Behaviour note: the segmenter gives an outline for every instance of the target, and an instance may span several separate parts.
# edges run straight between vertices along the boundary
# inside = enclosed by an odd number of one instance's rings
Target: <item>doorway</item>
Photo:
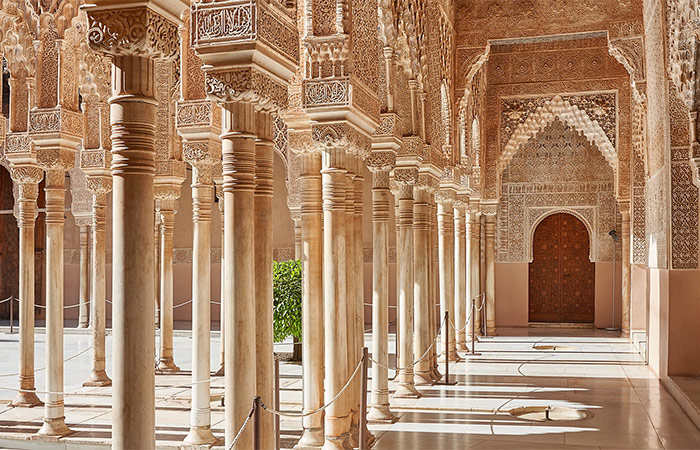
[[[529,322],[560,323],[594,323],[595,286],[595,263],[590,261],[590,243],[588,230],[583,222],[571,214],[557,213],[542,220],[535,230],[533,241],[533,259],[529,266]]]

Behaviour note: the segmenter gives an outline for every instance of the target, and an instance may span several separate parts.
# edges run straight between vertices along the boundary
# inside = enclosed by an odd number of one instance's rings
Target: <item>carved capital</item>
[[[105,195],[112,190],[112,176],[94,176],[88,175],[86,181],[86,185],[88,190],[96,196]]]
[[[373,172],[388,171],[392,170],[396,163],[396,156],[394,152],[386,151],[372,151],[366,160],[366,164],[369,170]]]
[[[316,149],[311,131],[309,130],[298,131],[294,130],[289,130],[288,135],[288,146],[291,151],[297,154],[304,154],[316,152]]]
[[[182,184],[186,177],[186,164],[184,161],[174,160],[159,160],[155,161],[155,183],[165,183]]]
[[[221,159],[221,144],[210,140],[206,140],[204,141],[196,141],[192,142],[188,141],[183,141],[183,159],[193,167],[201,168],[204,166],[211,166]]]
[[[399,184],[414,185],[418,180],[418,170],[415,168],[395,168],[393,174],[393,179]]]
[[[371,139],[364,133],[348,123],[334,123],[332,124],[323,124],[313,125],[312,130],[312,137],[314,142],[319,150],[326,148],[345,148],[349,153],[354,154],[364,159],[367,157],[371,148]]]
[[[143,56],[155,58],[173,58],[177,56],[179,49],[178,25],[149,6],[145,5],[129,8],[119,8],[103,10],[88,8],[88,25],[87,37],[90,47],[96,52],[115,56],[128,55]],[[170,4],[181,3],[177,1]]]
[[[450,189],[440,188],[435,194],[435,201],[438,203],[449,206],[454,204],[457,198],[456,194],[454,190]]]
[[[288,91],[286,86],[271,77],[267,74],[253,68],[248,67],[223,70],[207,71],[205,81],[206,92],[209,99],[224,102],[246,101],[255,104],[259,108],[276,111],[287,108],[288,102]]]
[[[14,183],[19,184],[34,184],[38,185],[42,180],[44,176],[44,171],[39,166],[33,165],[12,165],[10,172],[11,177]]]
[[[37,160],[39,165],[46,171],[51,171],[64,172],[74,167],[75,163],[75,152],[61,148],[41,148],[37,153]]]

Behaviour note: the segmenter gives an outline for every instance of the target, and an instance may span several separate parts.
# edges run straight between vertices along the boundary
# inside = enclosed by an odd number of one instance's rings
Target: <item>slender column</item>
[[[216,195],[219,201],[218,202],[220,215],[221,233],[221,257],[220,270],[221,274],[220,279],[220,296],[219,298],[220,306],[220,367],[215,376],[223,376],[225,373],[225,305],[224,297],[225,287],[225,246],[225,223],[224,200],[223,187],[222,183],[217,182],[216,187]]]
[[[346,362],[348,374],[352,373],[358,361],[358,336],[355,329],[356,317],[356,291],[354,285],[356,278],[354,255],[356,251],[355,233],[354,180],[357,163],[355,154],[347,153],[346,158],[346,166],[347,170],[345,178],[346,182],[345,238],[346,260],[345,270],[346,284],[346,317],[347,337],[346,341],[347,349],[347,358]],[[359,399],[358,395],[359,385],[354,381],[347,389],[348,404],[350,415],[350,446],[358,447],[359,430],[358,425],[358,413]]]
[[[346,148],[329,146],[323,148],[322,167],[323,203],[323,247],[324,265],[323,278],[324,298],[325,350],[325,391],[324,395],[326,399],[334,398],[341,390],[349,378],[348,367],[348,353],[347,300],[346,205],[347,189]],[[325,412],[325,422],[324,426],[325,438],[324,449],[339,449],[348,447],[351,421],[350,412],[349,395],[341,395]]]
[[[222,107],[223,120],[222,141],[225,211],[225,288],[226,354],[225,366],[236,370],[227,370],[225,374],[225,401],[226,447],[228,448],[247,417],[256,389],[256,369],[255,314],[255,231],[254,214],[255,162],[255,135],[244,132],[254,116],[254,106],[246,103],[224,103]],[[235,449],[252,449],[252,427],[242,433]]]
[[[154,306],[154,316],[155,320],[154,325],[157,330],[161,328],[160,314],[161,304],[160,306],[161,290],[160,272],[162,267],[161,260],[161,253],[160,249],[162,228],[161,225],[160,200],[156,199],[155,203],[154,228],[154,297],[155,301]]]
[[[179,372],[180,368],[175,363],[173,357],[173,243],[175,208],[180,189],[179,186],[168,186],[167,190],[169,195],[159,198],[160,222],[160,289],[160,351],[158,369],[164,372]],[[198,249],[195,245],[192,250],[197,253]],[[193,277],[193,285],[195,280]]]
[[[410,100],[412,123],[412,135],[417,136],[421,134],[420,127],[418,109],[419,94],[418,90],[419,88],[419,84],[417,80],[411,79],[413,80],[409,80],[410,96]]]
[[[414,383],[413,331],[414,313],[413,309],[414,281],[414,240],[413,221],[414,183],[417,176],[414,170],[410,170],[411,174],[405,177],[403,171],[396,169],[395,176],[399,185],[399,237],[397,245],[398,283],[399,302],[398,306],[399,320],[399,337],[400,345],[398,385],[394,396],[398,398],[417,398],[422,395],[416,390]]]
[[[90,272],[90,266],[89,262],[90,258],[89,252],[90,230],[89,224],[80,225],[79,232],[80,262],[80,286],[79,291],[80,295],[79,310],[79,319],[78,328],[87,328],[89,325],[89,314],[90,288],[89,284]]]
[[[449,312],[450,321],[454,322],[454,255],[453,210],[454,194],[450,192],[438,192],[438,222],[439,244],[439,264],[440,286],[440,315],[438,323],[442,323],[446,312]],[[451,328],[451,324],[447,323],[443,325],[441,332],[441,346],[442,348],[449,335],[448,350],[448,355],[444,355],[444,349],[441,359],[447,358],[448,362],[457,360],[456,348],[453,329],[448,334],[448,328]]]
[[[304,413],[316,410],[324,404],[324,289],[323,250],[321,191],[321,153],[302,153],[300,157],[301,165],[300,176],[301,205],[302,279],[302,345],[303,409]],[[296,448],[320,448],[324,443],[324,429],[323,412],[303,417],[302,422],[304,431]]]
[[[112,189],[112,180],[110,176],[102,177],[88,177],[88,187],[93,195],[93,207],[92,266],[91,281],[92,295],[91,316],[93,351],[92,366],[90,378],[87,382],[83,383],[84,386],[110,386],[112,382],[106,373],[105,338],[106,316],[106,218],[107,193]]]
[[[272,215],[274,142],[269,138],[256,140],[255,179],[255,290],[256,339],[257,367],[257,395],[267,402],[273,402],[274,390],[273,370],[274,362],[273,339],[273,275],[272,271],[273,259],[273,220]],[[260,415],[262,421],[261,428],[262,448],[274,448],[275,442],[274,427],[274,416],[270,414]],[[270,120],[269,114],[261,115],[265,119]],[[271,129],[271,124],[264,129]]]
[[[201,445],[212,444],[216,440],[211,430],[210,393],[210,319],[211,297],[210,286],[211,264],[210,260],[211,248],[211,214],[214,189],[212,181],[212,169],[210,165],[203,164],[193,167],[192,197],[193,219],[193,254],[192,319],[192,359],[193,363],[192,376],[192,394],[190,424],[190,430],[184,442],[191,445]],[[163,303],[163,309],[169,306]],[[173,310],[171,305],[168,309]]]
[[[43,171],[37,166],[12,166],[12,179],[19,188],[18,204],[19,248],[19,293],[20,297],[19,336],[19,391],[10,406],[19,406],[32,407],[42,404],[35,392],[34,359],[34,311],[35,295],[34,288],[35,278],[34,267],[36,207],[38,195],[38,183],[43,179]]]
[[[467,286],[466,279],[467,275],[466,260],[466,205],[463,200],[459,200],[455,202],[454,213],[454,237],[455,241],[454,250],[454,256],[455,260],[454,269],[455,290],[454,291],[454,322],[457,330],[456,335],[456,341],[457,349],[462,350],[466,350],[466,330],[465,326],[467,318]]]
[[[480,220],[477,212],[469,212],[468,216],[467,231],[468,235],[467,244],[467,253],[468,261],[467,265],[469,272],[467,280],[468,284],[467,291],[471,299],[477,298],[481,294],[480,277],[480,247],[481,239]],[[478,335],[480,334],[481,324],[481,312],[476,312],[475,323]],[[478,308],[481,303],[477,303]],[[467,307],[470,307],[471,302]]]
[[[486,286],[485,285],[487,308],[487,313],[486,322],[488,335],[495,336],[495,245],[496,223],[495,215],[485,215],[485,238]]]
[[[437,207],[433,198],[429,199],[430,209],[429,221],[430,220],[429,250],[430,290],[429,306],[428,310],[429,318],[430,340],[431,344],[435,338],[438,330],[437,315],[437,307],[439,303],[439,275],[437,271],[438,267],[435,256],[435,250],[437,246],[438,237],[437,224]],[[438,368],[438,355],[439,351],[436,343],[431,350],[431,377],[436,382],[443,378]]]
[[[414,274],[415,278],[414,283],[414,359],[421,358],[430,345],[430,314],[429,310],[431,297],[430,293],[429,266],[430,255],[429,222],[430,209],[428,189],[423,188],[415,188],[416,199],[414,206]],[[433,383],[430,364],[430,357],[428,356],[416,364],[414,380],[416,385],[427,385]]]
[[[292,213],[292,218],[294,223],[295,251],[294,256],[296,260],[301,260],[302,255],[303,251],[302,242],[302,222],[300,214],[299,215],[298,211]]]
[[[622,222],[622,305],[621,337],[629,337],[630,333],[630,308],[631,286],[630,251],[630,239],[631,235],[630,228],[630,220],[629,203],[626,209],[621,208]]]
[[[388,332],[389,300],[389,210],[391,200],[389,186],[389,172],[395,159],[391,153],[376,153],[371,156],[368,165],[373,174],[372,204],[373,220],[373,285],[372,308],[372,356],[379,364],[372,364],[372,393],[368,420],[372,422],[384,422],[393,423],[398,419],[389,409],[388,371],[385,367],[389,366]]]
[[[46,331],[46,388],[49,392],[46,397],[43,424],[38,433],[51,436],[63,436],[72,432],[65,423],[63,393],[63,312],[64,270],[63,259],[63,236],[65,217],[65,169],[62,165],[58,167],[46,170],[45,196],[46,200],[46,274],[47,296]]]
[[[112,446],[116,449],[138,448],[146,450],[155,448],[155,373],[153,369],[155,354],[155,300],[154,295],[155,279],[154,216],[153,211],[156,101],[153,95],[153,59],[137,56],[115,56],[113,60],[112,91],[113,95],[110,99],[112,132],[113,218],[113,360],[114,380]]]

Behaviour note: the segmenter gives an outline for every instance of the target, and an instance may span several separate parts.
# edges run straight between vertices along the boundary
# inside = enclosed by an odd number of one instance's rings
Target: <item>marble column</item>
[[[485,215],[485,241],[486,285],[485,287],[487,307],[486,325],[488,335],[493,336],[496,330],[495,325],[495,246],[496,224],[496,215]]]
[[[322,156],[323,234],[323,262],[324,316],[325,372],[324,397],[329,400],[335,397],[341,390],[349,378],[348,367],[348,338],[347,277],[346,231],[347,219],[347,156],[345,147],[332,145],[323,147]],[[325,436],[324,449],[344,449],[349,445],[351,420],[350,411],[350,396],[346,394],[339,397],[325,412],[324,432]]]
[[[468,220],[467,225],[467,252],[468,261],[467,265],[469,273],[467,280],[467,292],[470,298],[467,308],[467,314],[471,309],[471,300],[476,298],[476,308],[479,308],[481,301],[480,295],[482,294],[480,279],[480,253],[481,235],[479,214],[476,212],[469,212],[467,216]],[[481,323],[481,312],[474,311],[475,316],[476,334],[480,335]]]
[[[163,186],[156,184],[156,190],[166,190],[161,197],[159,193],[160,228],[160,243],[159,248],[160,252],[160,287],[159,291],[160,297],[160,346],[158,366],[158,370],[171,373],[179,372],[180,368],[175,363],[173,357],[173,261],[173,243],[175,212],[177,200],[180,194],[180,185],[169,185]],[[195,245],[192,250],[198,251]]]
[[[112,382],[106,373],[105,331],[106,325],[106,221],[107,195],[112,189],[112,181],[111,176],[94,177],[90,176],[87,181],[88,188],[93,195],[92,258],[91,284],[92,294],[91,316],[93,355],[90,379],[82,384],[85,386],[110,386]]]
[[[89,224],[80,224],[79,229],[80,265],[79,266],[80,277],[79,297],[79,319],[78,328],[87,328],[89,325],[89,319],[90,285],[89,281],[90,275],[90,256],[89,252],[90,228]]]
[[[256,380],[257,386],[257,394],[268,404],[273,403],[274,391],[273,308],[273,214],[272,206],[273,194],[273,169],[274,143],[272,139],[272,116],[260,113],[259,123],[266,123],[259,130],[255,148],[255,189],[254,196],[255,208],[254,212],[255,228],[255,299],[257,372]],[[261,414],[261,448],[275,448],[275,429],[273,414]]]
[[[389,366],[388,330],[389,308],[389,210],[391,203],[391,193],[389,187],[389,172],[394,165],[395,157],[393,153],[387,152],[376,152],[371,155],[368,161],[368,166],[373,174],[372,203],[373,235],[373,285],[372,308],[372,357],[380,364],[372,363],[372,391],[368,421],[373,422],[393,423],[398,420],[389,408],[388,370],[384,368]]]
[[[356,319],[356,293],[355,284],[356,276],[354,256],[356,251],[355,231],[354,180],[357,163],[357,157],[349,151],[346,155],[346,166],[347,170],[345,178],[346,182],[345,237],[345,247],[346,263],[345,267],[346,287],[346,320],[347,336],[346,340],[347,350],[347,358],[346,362],[348,374],[352,373],[359,360],[359,345],[357,333],[355,329]],[[358,394],[359,386],[355,379],[346,391],[350,416],[350,445],[354,447],[359,446],[358,410],[359,404]]]
[[[454,323],[454,219],[453,209],[454,192],[438,192],[436,196],[438,205],[438,227],[440,294],[440,315],[437,319],[437,324],[442,324],[440,345],[443,361],[447,356],[447,361],[456,361],[458,357],[456,351],[455,334],[451,324]],[[449,313],[449,319],[451,323],[444,323],[445,313]],[[448,355],[444,354],[444,347],[447,340]]]
[[[256,389],[255,295],[255,217],[254,213],[255,165],[255,136],[251,130],[255,111],[254,105],[243,102],[227,102],[222,105],[222,142],[225,212],[225,288],[224,293],[226,330],[225,337],[225,366],[236,370],[225,370],[225,409],[226,447],[228,448],[247,417]],[[242,434],[235,449],[252,449],[253,430],[249,427]]]
[[[324,289],[322,214],[321,193],[322,189],[321,164],[321,153],[300,153],[301,230],[302,262],[302,355],[303,413],[316,410],[324,404]],[[295,448],[299,449],[323,447],[324,441],[324,416],[322,412],[302,418],[303,434]]]
[[[466,253],[466,205],[464,200],[459,199],[455,202],[454,209],[454,281],[454,323],[457,330],[455,338],[458,350],[466,350],[466,324],[468,313],[467,307],[468,301],[466,276],[467,278]]]
[[[621,337],[630,337],[630,311],[631,289],[630,245],[631,234],[629,202],[623,208],[621,204],[622,228],[622,256],[621,260],[622,266],[622,299],[621,308],[622,312],[621,317]]]
[[[211,217],[214,188],[212,178],[212,167],[208,164],[193,165],[192,183],[193,239],[192,294],[192,394],[189,432],[185,438],[185,443],[191,445],[204,445],[213,444],[216,440],[211,430],[210,391],[210,322],[211,294],[210,289],[211,279]],[[162,304],[163,310],[167,308],[172,311],[172,305]],[[162,321],[162,328],[166,327],[165,320]]]
[[[398,365],[399,369],[398,384],[394,397],[399,398],[418,398],[422,395],[415,389],[413,362],[414,364],[413,345],[414,315],[414,232],[413,228],[414,190],[414,184],[417,180],[417,171],[413,169],[395,169],[394,174],[395,179],[399,186],[398,200],[399,204],[398,218],[399,226],[397,248],[397,268],[398,272],[397,283],[398,289],[399,343],[400,349]]]
[[[430,300],[431,302],[429,273],[430,247],[430,239],[429,218],[430,214],[429,193],[427,189],[422,187],[415,187],[414,217],[414,284],[414,359],[421,358],[431,344],[430,313]],[[428,385],[434,382],[431,372],[431,364],[430,355],[428,355],[416,364],[415,368],[414,381],[416,385]]]
[[[430,295],[428,309],[429,316],[430,344],[436,338],[438,326],[439,288],[439,283],[438,264],[436,261],[436,249],[438,240],[437,219],[437,206],[434,201],[434,197],[432,194],[429,203],[430,207],[429,224],[430,231],[429,238],[429,253],[428,257],[429,263]],[[437,343],[431,348],[431,376],[434,382],[439,381],[442,377],[438,367],[438,357],[439,351]]]
[[[43,424],[38,433],[43,435],[54,436],[63,436],[72,432],[65,423],[63,389],[64,390],[63,374],[64,276],[64,264],[63,257],[64,244],[63,239],[65,216],[65,168],[60,161],[51,161],[51,166],[46,166],[45,196],[46,202],[46,269],[47,302],[46,323],[46,380],[45,385],[48,392],[46,396]]]
[[[161,329],[160,318],[160,311],[161,307],[160,302],[161,294],[160,273],[162,265],[161,262],[161,253],[160,249],[161,243],[161,234],[162,230],[161,225],[160,204],[160,200],[156,198],[154,205],[154,297],[155,301],[154,306],[154,325],[156,329]]]
[[[220,295],[219,299],[220,305],[220,367],[214,376],[224,376],[225,372],[225,304],[224,300],[225,284],[225,270],[226,266],[225,261],[225,220],[223,185],[223,180],[221,180],[216,182],[216,195],[218,199],[221,229],[221,245],[220,280]]]
[[[292,219],[294,223],[294,236],[295,240],[294,255],[294,259],[301,260],[303,252],[302,243],[302,222],[300,214],[298,210],[296,210],[291,212]]]
[[[115,56],[113,60],[112,95],[110,99],[112,134],[113,218],[113,274],[112,278],[113,300],[113,407],[112,446],[116,449],[138,448],[146,450],[155,448],[155,375],[153,364],[155,357],[155,272],[154,215],[155,132],[156,106],[153,83],[154,61],[146,56]]]
[[[10,405],[15,406],[34,407],[42,404],[36,394],[34,368],[34,333],[35,273],[34,269],[35,253],[35,224],[37,212],[38,184],[43,178],[43,172],[39,167],[26,165],[22,166],[12,165],[11,170],[12,180],[18,187],[18,196],[19,258],[19,349],[19,391]]]

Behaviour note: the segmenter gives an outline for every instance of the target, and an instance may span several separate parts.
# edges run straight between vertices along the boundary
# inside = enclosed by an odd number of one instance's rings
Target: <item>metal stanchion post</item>
[[[486,337],[488,336],[487,331],[487,304],[485,296],[482,295],[483,315],[482,324],[483,322],[483,336]]]
[[[280,411],[280,390],[279,386],[280,372],[280,364],[279,359],[275,356],[274,363],[274,407],[276,411]],[[281,446],[280,441],[281,430],[280,425],[280,419],[279,415],[275,415],[274,419],[275,433],[275,450],[280,450]]]
[[[474,298],[472,299],[471,328],[471,334],[472,344],[471,355],[478,355],[480,354],[475,352],[476,334],[475,332],[476,328],[475,321],[476,323],[476,316],[478,312],[476,306],[476,299]]]
[[[399,371],[399,367],[400,345],[400,331],[399,333],[400,327],[400,314],[398,308],[398,302],[397,305],[395,319],[395,346],[396,364],[395,375],[394,379],[398,381]]]
[[[254,409],[253,416],[253,446],[254,450],[261,450],[261,421],[260,417],[261,403],[261,398],[257,395],[253,400]]]
[[[13,314],[13,307],[14,297],[12,296],[10,296],[9,304],[10,312],[9,314],[10,318],[10,334],[13,334],[14,330],[14,326],[13,325],[14,321]]]
[[[367,418],[367,393],[368,371],[368,348],[363,346],[362,355],[362,369],[360,408],[359,440],[359,450],[365,450],[366,448],[367,435],[365,437]]]
[[[445,336],[446,336],[444,344],[445,369],[444,382],[434,384],[438,385],[456,385],[457,381],[450,382],[449,377],[449,330],[450,324],[449,313],[447,310],[445,313],[443,327],[445,327]]]

